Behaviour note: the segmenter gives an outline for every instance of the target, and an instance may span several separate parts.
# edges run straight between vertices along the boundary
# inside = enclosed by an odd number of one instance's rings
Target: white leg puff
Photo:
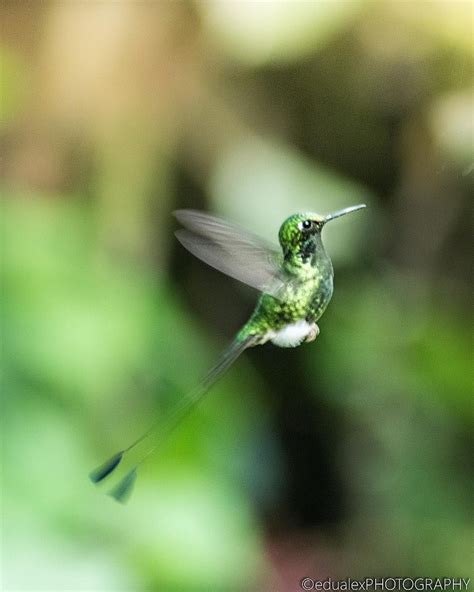
[[[314,341],[319,334],[320,332],[319,326],[315,323],[311,326],[311,329],[306,338],[305,341],[307,343]]]

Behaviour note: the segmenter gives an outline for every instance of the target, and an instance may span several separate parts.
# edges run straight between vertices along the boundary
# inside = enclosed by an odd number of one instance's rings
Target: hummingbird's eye
[[[310,229],[312,226],[312,221],[307,219],[302,222],[302,228],[306,230]]]

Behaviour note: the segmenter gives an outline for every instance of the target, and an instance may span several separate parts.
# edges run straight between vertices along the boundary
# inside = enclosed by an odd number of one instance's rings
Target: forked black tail
[[[123,478],[109,493],[115,499],[124,504],[131,494],[136,477],[138,467],[161,445],[177,426],[189,413],[240,355],[246,349],[256,344],[256,337],[250,336],[244,339],[236,338],[221,355],[217,362],[205,376],[197,386],[187,393],[165,419],[163,425],[164,429],[151,447]],[[146,432],[126,448],[116,453],[104,463],[90,473],[90,479],[95,484],[99,484],[114,472],[120,464],[125,454],[132,450],[140,443],[152,434],[162,421],[156,420]]]

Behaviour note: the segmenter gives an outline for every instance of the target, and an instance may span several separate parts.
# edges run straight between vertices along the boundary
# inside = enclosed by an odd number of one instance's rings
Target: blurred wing
[[[280,270],[280,254],[273,246],[266,243],[258,237],[219,218],[192,210],[179,210],[173,213],[177,219],[186,229],[178,230],[175,234],[182,245],[194,255],[209,265],[230,276],[263,292],[271,294],[277,297],[285,282]]]

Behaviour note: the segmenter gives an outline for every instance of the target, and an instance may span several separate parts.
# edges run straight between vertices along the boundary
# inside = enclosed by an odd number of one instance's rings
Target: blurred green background
[[[470,455],[472,439],[470,295],[470,197],[474,172],[471,86],[473,70],[472,5],[469,1],[397,2],[219,2],[7,2],[2,5],[1,80],[2,305],[3,437],[2,577],[4,590],[187,591],[298,591],[301,577],[470,576],[473,556]],[[252,311],[257,293],[196,261],[174,239],[173,209],[191,207],[219,213],[274,241],[282,219],[298,210],[326,212],[364,201],[369,209],[333,224],[324,234],[336,271],[336,289],[316,342],[290,351],[268,346],[248,351],[142,471],[129,505],[119,506],[87,480],[88,470],[130,441],[202,375]]]

